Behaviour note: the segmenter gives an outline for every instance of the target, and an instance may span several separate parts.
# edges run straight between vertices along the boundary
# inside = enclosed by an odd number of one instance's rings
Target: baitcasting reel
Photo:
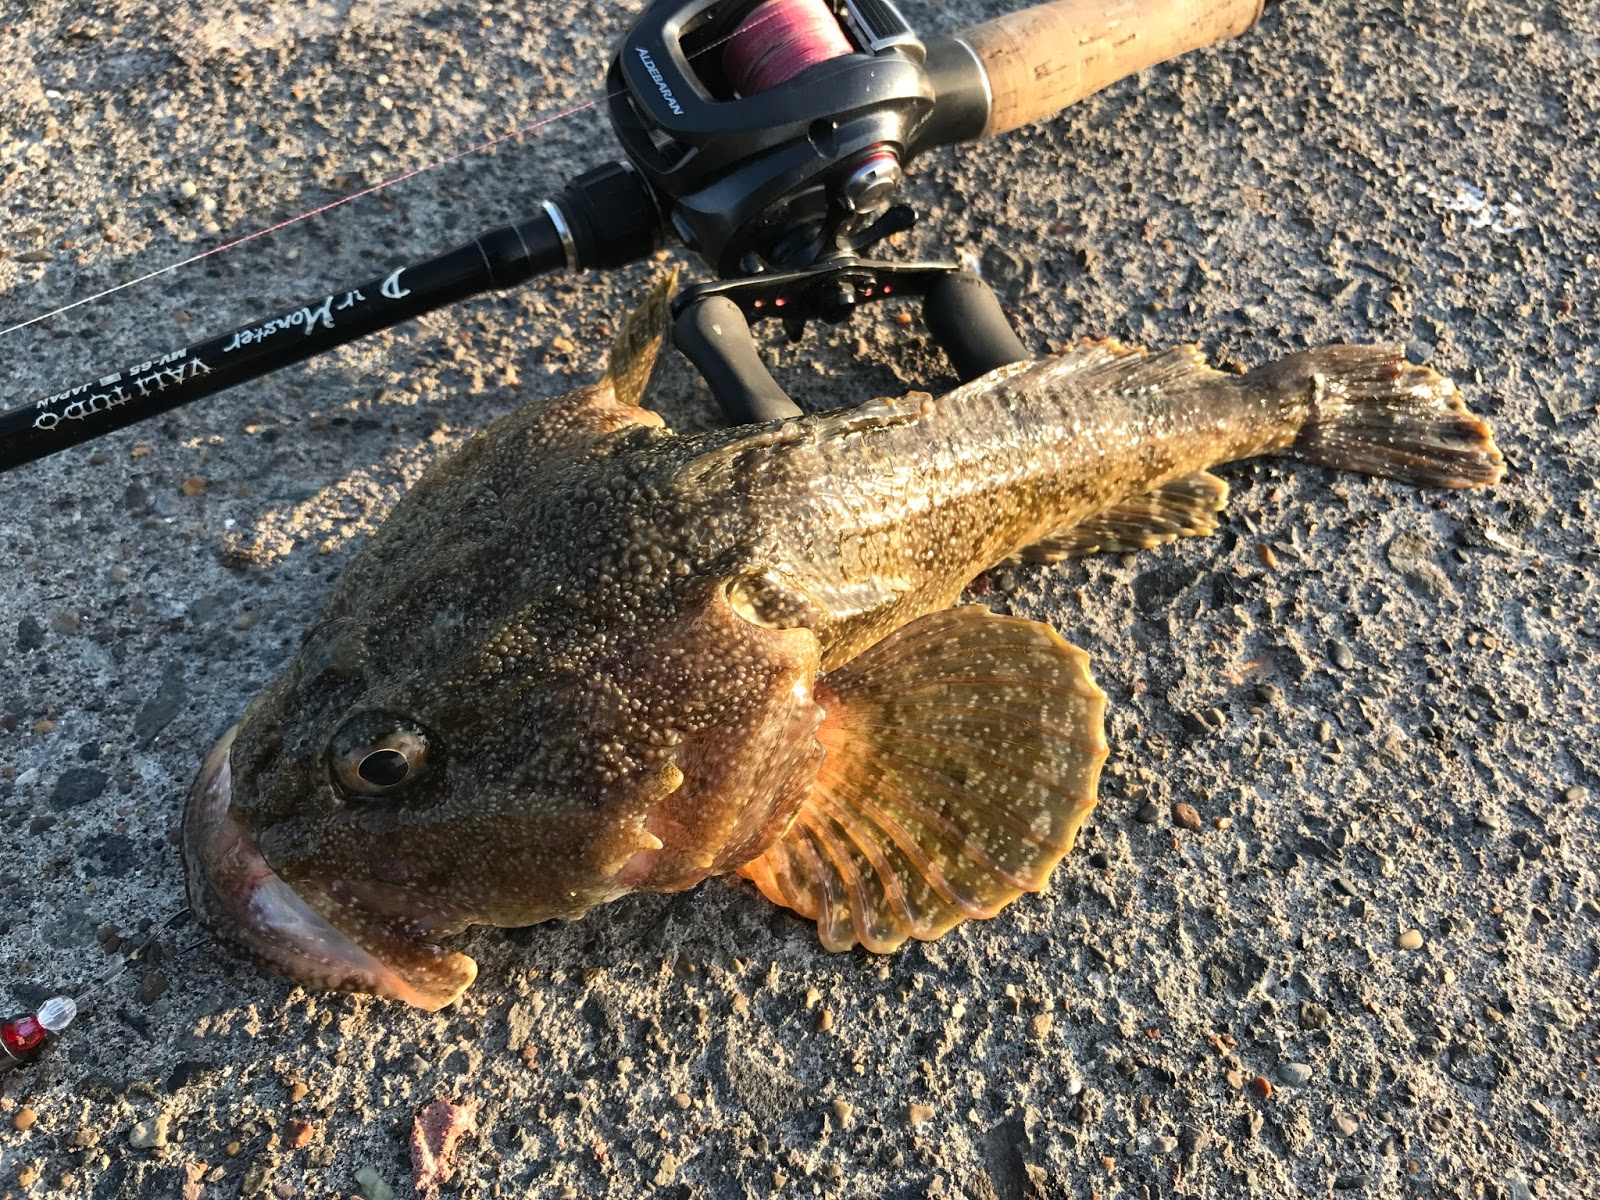
[[[864,256],[877,242],[914,224],[915,212],[897,201],[906,166],[929,149],[1002,133],[1055,112],[1134,71],[1249,29],[1263,0],[1056,0],[924,43],[890,0],[655,0],[621,41],[608,72],[608,115],[625,157],[576,178],[531,219],[491,231],[463,246],[198,345],[169,351],[0,415],[0,470],[39,458],[483,291],[512,287],[548,271],[616,268],[646,258],[672,238],[699,254],[720,280],[686,288],[674,302],[674,343],[693,361],[732,420],[743,423],[800,415],[761,361],[749,325],[777,318],[794,340],[811,320],[845,321],[860,304],[901,297],[921,298],[929,328],[964,381],[1027,356],[989,287],[952,263],[897,263]]]
[[[801,415],[764,366],[748,327],[753,321],[780,318],[790,339],[799,340],[808,321],[843,322],[859,304],[900,296],[924,298],[935,335],[966,379],[1027,356],[988,288],[975,276],[946,263],[897,264],[864,259],[861,252],[916,221],[911,208],[895,204],[907,164],[920,149],[981,136],[989,115],[988,83],[974,51],[949,37],[927,47],[888,0],[669,0],[651,7],[622,41],[607,78],[611,122],[629,162],[673,235],[729,282],[690,287],[675,300],[674,343],[692,360],[733,422],[744,423]]]

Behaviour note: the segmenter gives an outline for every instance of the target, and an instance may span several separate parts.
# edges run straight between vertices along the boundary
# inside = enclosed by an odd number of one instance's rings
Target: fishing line
[[[855,47],[845,35],[826,0],[765,0],[726,39],[724,68],[740,94],[751,95],[777,87],[815,64],[852,53]],[[776,21],[776,27],[751,36],[762,27]]]
[[[571,108],[537,120],[448,156],[316,207],[272,225],[21,322],[0,329],[0,338],[245,244],[437,169],[574,116],[619,96],[623,92],[606,92]],[[763,6],[767,12],[756,11],[733,32],[695,52],[690,59],[696,59],[738,39],[747,46],[750,32],[777,19],[790,23],[795,19],[786,3],[769,3]],[[792,62],[792,48],[781,61],[785,64]],[[730,60],[735,55],[730,47]]]

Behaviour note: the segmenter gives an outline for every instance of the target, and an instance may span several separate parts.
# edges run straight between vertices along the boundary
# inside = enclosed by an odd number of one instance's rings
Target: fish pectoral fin
[[[1019,559],[1032,562],[1049,562],[1096,553],[1123,553],[1152,548],[1180,538],[1212,534],[1217,525],[1217,515],[1226,504],[1229,491],[1226,482],[1204,470],[1177,479],[1140,496],[1132,497],[1076,525],[1060,531],[1020,552]]]
[[[911,937],[931,941],[964,919],[992,917],[1024,891],[1040,891],[1095,803],[1098,774],[1107,753],[1103,730],[1105,696],[1091,677],[1086,656],[1045,625],[972,607],[944,610],[914,621],[822,680],[815,695],[827,714],[816,735],[827,754],[809,796],[785,835],[741,870],[769,899],[817,922],[822,945],[837,952],[859,944],[874,952],[889,952]]]
[[[612,344],[606,374],[616,399],[624,405],[640,407],[670,323],[672,299],[676,289],[680,269],[676,264],[657,277],[638,306],[625,319]]]

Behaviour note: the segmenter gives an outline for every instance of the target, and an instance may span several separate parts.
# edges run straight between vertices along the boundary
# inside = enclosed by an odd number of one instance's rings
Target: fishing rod
[[[987,283],[952,262],[891,262],[866,252],[916,222],[915,210],[898,199],[909,163],[932,149],[994,136],[1050,115],[1128,75],[1248,30],[1265,0],[1056,0],[924,42],[890,0],[654,0],[619,42],[609,67],[604,102],[623,157],[577,176],[527,220],[494,229],[452,250],[317,298],[197,344],[163,352],[0,414],[0,471],[33,461],[478,294],[518,286],[546,273],[623,268],[676,241],[698,255],[719,279],[685,288],[673,301],[673,341],[698,369],[731,422],[748,423],[801,415],[763,363],[750,327],[774,319],[797,341],[810,321],[842,322],[865,303],[920,298],[929,329],[963,382],[1028,356]]]

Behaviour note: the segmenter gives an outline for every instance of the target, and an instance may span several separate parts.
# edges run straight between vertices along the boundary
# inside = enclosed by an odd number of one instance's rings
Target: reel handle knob
[[[1059,0],[1008,14],[963,31],[957,36],[982,61],[993,97],[985,136],[1003,133],[1055,113],[1122,78],[1188,52],[1245,33],[1260,16],[1265,0]]]
[[[745,315],[738,304],[724,296],[711,295],[696,300],[684,309],[673,326],[674,344],[691,360],[734,425],[749,424],[802,417],[803,413],[771,375],[760,356]]]

